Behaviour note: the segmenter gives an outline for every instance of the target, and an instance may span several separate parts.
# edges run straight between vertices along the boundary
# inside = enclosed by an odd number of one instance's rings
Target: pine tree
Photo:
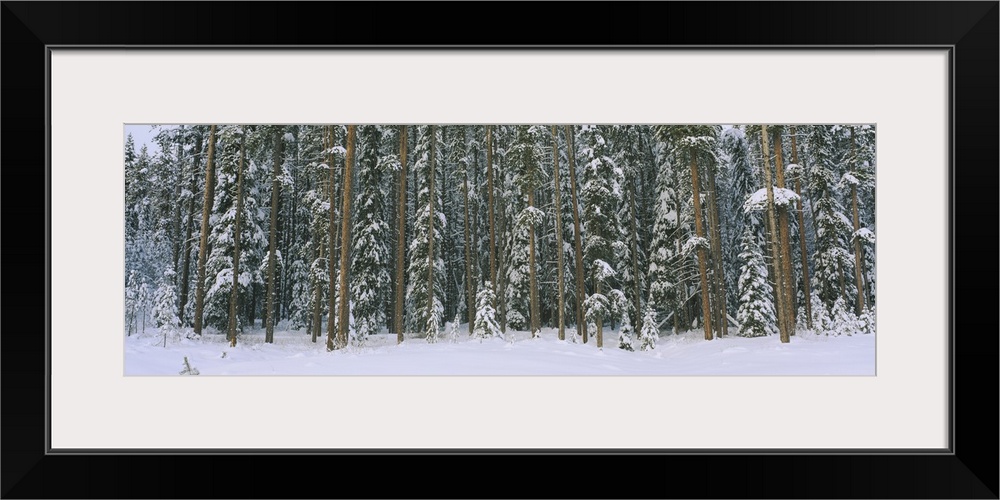
[[[585,260],[590,269],[590,275],[593,285],[593,292],[585,301],[587,319],[596,325],[597,348],[603,347],[603,328],[605,319],[610,319],[611,307],[609,296],[617,290],[616,255],[626,254],[627,250],[619,238],[622,233],[616,207],[621,198],[618,168],[606,153],[606,141],[603,130],[597,126],[582,126],[581,131],[582,155],[585,171],[585,183],[582,190],[584,230],[587,236],[584,248]]]
[[[833,322],[826,305],[819,296],[818,292],[814,290],[810,298],[811,306],[813,331],[818,334],[829,335],[833,329]]]
[[[458,329],[459,331],[459,325],[461,321],[461,313],[456,313],[455,317],[451,325],[449,336],[451,343],[457,343],[459,340]]]
[[[837,171],[840,160],[831,138],[832,131],[830,127],[822,126],[813,126],[810,131],[809,144],[813,164],[811,169],[809,190],[815,197],[815,210],[816,246],[813,260],[815,288],[827,308],[832,308],[834,302],[841,294],[842,268],[849,263],[849,253],[847,249],[847,237],[851,232],[851,225],[844,213],[836,193]]]
[[[656,322],[656,314],[650,299],[647,303],[640,332],[640,350],[646,351],[655,349],[659,334]]]
[[[493,306],[495,300],[492,285],[488,280],[480,288],[476,296],[477,300],[475,322],[473,330],[473,336],[481,341],[487,339],[500,338],[502,334],[500,327],[496,319],[496,312]]]
[[[630,318],[628,314],[623,314],[621,318],[621,325],[619,330],[618,343],[618,347],[623,350],[630,351],[634,351],[632,344],[633,341],[632,334],[633,327],[632,327]]]
[[[378,126],[363,126],[361,132],[361,151],[358,164],[358,189],[357,214],[354,220],[351,295],[354,301],[352,312],[355,319],[356,335],[361,338],[377,333],[385,322],[385,302],[388,296],[390,280],[389,273],[390,253],[387,245],[389,226],[385,219],[385,212],[387,192],[384,188],[387,179],[386,172],[394,168],[395,157],[379,157],[380,130]]]
[[[436,133],[433,126],[419,126],[418,131],[418,142],[414,152],[415,160],[414,168],[418,184],[416,206],[417,210],[410,247],[410,260],[408,268],[407,309],[410,313],[409,321],[412,326],[410,330],[436,335],[443,313],[443,305],[441,299],[444,295],[441,282],[433,277],[444,275],[444,264],[440,254],[440,245],[434,245],[435,240],[441,239],[446,221],[441,210],[441,202],[438,183],[433,182],[436,144]]]
[[[844,297],[838,295],[830,312],[832,326],[830,334],[838,335],[851,336],[861,331],[861,327],[858,316],[851,312]]]
[[[737,313],[737,319],[740,324],[739,336],[746,337],[759,337],[777,333],[775,308],[771,298],[772,290],[767,281],[767,269],[757,238],[749,227],[745,227],[743,237],[742,250],[740,257],[744,264],[738,285],[739,295],[739,303]]]
[[[539,145],[544,130],[537,126],[518,126],[516,133],[516,139],[508,154],[510,158],[515,183],[519,189],[525,208],[518,214],[516,232],[526,233],[528,246],[528,256],[526,268],[530,316],[530,330],[533,337],[538,337],[540,328],[540,317],[537,278],[535,228],[541,224],[544,216],[543,212],[535,207],[535,191],[543,182],[544,174],[541,168],[545,153]]]
[[[154,295],[154,302],[152,313],[155,324],[160,332],[164,334],[164,343],[168,335],[174,335],[180,326],[180,320],[177,313],[176,308],[177,297],[173,283],[175,276],[173,269],[167,269],[164,273],[159,283]]]
[[[723,233],[722,244],[726,286],[730,290],[738,290],[738,282],[742,267],[740,257],[742,236],[748,225],[758,237],[763,230],[759,212],[748,212],[743,209],[744,202],[762,184],[757,178],[757,173],[750,160],[750,149],[745,132],[741,128],[734,127],[724,130],[721,136],[721,147],[724,159],[721,166],[721,173],[718,185],[721,206],[720,211]],[[730,293],[727,297],[729,307],[733,310],[738,309],[738,296]]]
[[[654,221],[649,256],[648,276],[650,293],[649,300],[656,309],[673,310],[675,320],[680,313],[680,302],[683,298],[677,273],[681,263],[675,244],[675,235],[679,230],[679,215],[681,211],[676,201],[678,197],[673,180],[670,164],[666,154],[661,153],[667,144],[662,142],[658,145],[661,152],[657,170]],[[660,134],[662,140],[669,136],[665,132]]]

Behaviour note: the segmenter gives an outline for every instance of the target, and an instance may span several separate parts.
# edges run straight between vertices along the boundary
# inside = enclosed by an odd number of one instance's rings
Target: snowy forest
[[[512,346],[536,339],[633,358],[661,351],[670,340],[752,342],[762,348],[824,338],[817,349],[833,348],[833,337],[863,337],[875,331],[875,126],[859,125],[127,125],[124,152],[125,190],[125,333],[128,341],[148,340],[129,357],[157,346],[189,350],[208,345],[224,358],[250,338],[260,350],[282,338],[316,355],[400,348],[417,342],[425,354],[452,344]],[[186,354],[183,365],[171,357],[169,366],[197,374]],[[137,146],[135,133],[142,130],[150,140]]]

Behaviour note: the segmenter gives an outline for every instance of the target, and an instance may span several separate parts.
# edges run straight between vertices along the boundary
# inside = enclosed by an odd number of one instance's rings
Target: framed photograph
[[[206,471],[291,460],[305,468],[318,454],[365,462],[365,472],[412,469],[412,454],[436,461],[451,455],[500,455],[566,474],[594,459],[632,457],[628,470],[654,469],[655,489],[676,481],[711,497],[858,497],[911,496],[997,498],[997,483],[996,442],[973,437],[996,424],[996,404],[976,405],[996,388],[995,336],[957,333],[984,327],[975,314],[958,313],[956,277],[983,275],[969,243],[957,254],[959,203],[996,215],[998,4],[982,3],[640,4],[604,10],[586,3],[563,18],[571,45],[489,45],[473,30],[439,46],[431,28],[444,20],[415,4],[384,12],[371,4],[334,5],[338,19],[372,18],[391,35],[375,35],[356,23],[334,22],[327,40],[318,4],[116,4],[4,2],[4,116],[8,183],[45,185],[45,201],[16,193],[18,212],[45,214],[43,247],[18,258],[46,269],[42,299],[16,296],[7,303],[27,325],[4,336],[4,496],[295,496],[278,477],[228,482],[224,490],[204,492],[178,472],[165,487],[152,461]],[[617,462],[598,466],[605,480],[570,485],[562,495],[634,496],[651,486],[614,481]],[[603,17],[619,31],[620,48],[575,32]],[[48,479],[83,460],[97,460],[86,486]],[[789,476],[718,482],[712,475],[781,469]],[[415,496],[380,480],[375,496]],[[995,224],[985,222],[973,241],[995,241]],[[18,220],[11,234],[38,232],[37,221]],[[687,18],[720,20],[696,34]],[[499,14],[495,22],[518,19],[519,8]],[[524,496],[511,484],[493,494]],[[545,27],[542,15],[524,27]]]

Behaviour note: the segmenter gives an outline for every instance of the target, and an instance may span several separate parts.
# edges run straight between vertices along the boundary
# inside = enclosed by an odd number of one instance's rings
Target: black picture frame
[[[997,304],[997,288],[986,275],[996,275],[998,140],[998,49],[999,2],[850,2],[560,3],[552,6],[559,16],[552,17],[533,4],[473,4],[270,2],[2,2],[2,8],[2,163],[6,176],[6,259],[17,270],[45,270],[44,279],[7,275],[19,293],[6,294],[2,341],[2,497],[7,498],[58,497],[273,497],[350,496],[403,497],[543,497],[884,498],[997,498],[997,342],[995,314],[977,312],[977,303]],[[949,47],[952,73],[950,250],[951,446],[947,453],[756,453],[692,451],[675,455],[631,452],[555,453],[485,450],[478,452],[362,452],[334,457],[317,454],[235,452],[50,454],[47,437],[47,332],[39,332],[40,319],[49,317],[49,233],[47,61],[50,47],[190,46],[195,47],[406,46],[410,45],[480,47],[513,42],[523,47],[566,46],[598,48],[683,46],[690,47]],[[465,492],[451,479],[474,476],[484,489]],[[543,484],[527,490],[522,478]]]

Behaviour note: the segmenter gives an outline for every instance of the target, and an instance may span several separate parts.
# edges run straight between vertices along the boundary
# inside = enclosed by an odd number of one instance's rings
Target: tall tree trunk
[[[336,198],[337,191],[335,161],[335,155],[332,150],[336,145],[336,126],[329,126],[330,145],[328,191],[329,215],[327,238],[328,254],[328,307],[327,330],[327,350],[331,351],[339,347],[337,339],[338,334],[337,321],[337,288],[335,279],[338,250],[336,236],[340,228],[336,210],[337,205]]]
[[[269,233],[268,278],[268,284],[266,304],[266,320],[265,343],[273,343],[274,322],[275,277],[276,255],[276,240],[278,201],[280,194],[280,185],[279,180],[283,145],[280,127],[275,127],[272,136],[273,159],[270,228]]]
[[[572,205],[573,209],[576,280],[576,310],[577,332],[582,338],[584,345],[588,340],[587,325],[585,321],[583,303],[586,295],[584,281],[583,257],[579,208],[575,162],[575,148],[572,127],[566,124],[565,131],[567,146],[568,166],[570,177]]]
[[[172,223],[172,266],[171,270],[175,272],[171,278],[174,285],[176,286],[179,275],[177,273],[179,263],[181,244],[180,238],[181,220],[181,186],[183,182],[184,163],[183,154],[183,143],[179,140],[177,146],[177,159],[178,163],[177,174],[174,183],[174,211]],[[181,125],[179,129],[183,132],[184,125]]]
[[[436,198],[434,184],[435,177],[436,147],[437,140],[436,133],[436,125],[431,125],[430,130],[429,173],[429,184],[428,209],[429,215],[428,219],[429,223],[428,238],[428,274],[427,279],[428,301],[428,320],[434,313],[434,300],[435,296],[434,287],[434,249],[435,215],[434,211]]]
[[[628,187],[630,194],[630,228],[632,235],[631,261],[633,280],[633,316],[632,325],[637,331],[641,324],[642,313],[641,306],[641,287],[639,269],[638,251],[639,247],[638,224],[636,210],[636,192],[634,179],[629,182]]]
[[[202,143],[202,138],[199,133],[196,139],[195,151],[192,160],[193,162],[190,189],[191,195],[188,201],[188,214],[186,223],[184,245],[184,255],[180,299],[179,314],[180,324],[184,324],[185,309],[189,299],[190,271],[191,237],[194,225],[195,205],[195,193],[197,185],[198,159],[201,153]]]
[[[488,210],[490,242],[489,259],[491,283],[493,290],[494,302],[492,305],[496,310],[497,290],[496,250],[494,199],[493,164],[492,157],[493,153],[492,134],[492,126],[487,124],[486,131],[487,183],[488,199]]]
[[[216,126],[212,125],[210,129],[206,170],[206,177],[200,240],[198,264],[198,273],[196,291],[196,303],[194,323],[194,333],[199,336],[202,332],[203,322],[204,300],[205,291],[204,286],[205,282],[209,224],[214,198],[214,150]]]
[[[687,280],[681,271],[680,275],[678,295],[677,301],[679,306],[675,305],[675,310],[674,314],[675,322],[675,332],[684,331],[688,331],[691,326],[692,320],[689,313],[688,302],[688,289]],[[674,200],[675,212],[675,255],[681,255],[682,246],[681,217],[681,207],[680,200]],[[681,329],[677,328],[678,319],[680,322]]]
[[[400,145],[399,143],[400,155],[399,198],[398,215],[397,257],[396,268],[396,297],[394,321],[397,337],[397,344],[403,342],[404,336],[403,314],[405,282],[404,267],[406,239],[405,235],[406,221],[407,168],[407,128],[404,124],[399,129]]]
[[[799,226],[799,239],[801,255],[802,281],[803,285],[805,313],[807,328],[812,329],[811,291],[810,288],[809,267],[807,257],[807,248],[805,235],[804,212],[803,207],[804,197],[804,193],[801,187],[801,179],[804,168],[799,165],[800,174],[795,177],[795,189],[800,198],[797,202],[797,210]],[[796,129],[793,125],[791,132],[792,162],[798,165],[797,145],[796,136]]]
[[[854,240],[855,276],[857,291],[856,310],[856,314],[860,316],[865,311],[865,289],[862,278],[862,248],[860,239],[856,236],[860,228],[858,207],[857,188],[857,184],[851,183],[851,189],[853,220],[853,227],[855,235]],[[855,148],[855,130],[852,125],[850,129],[852,168],[856,171]]]
[[[469,177],[469,168],[471,168],[471,162],[467,162],[463,170],[464,222],[465,260],[467,316],[469,336],[473,333],[474,322],[475,318],[475,288],[473,280],[473,263],[470,218]],[[464,143],[465,137],[465,129],[463,128],[462,137]]]
[[[697,251],[701,288],[701,294],[704,334],[706,340],[713,340],[711,321],[711,314],[709,298],[709,287],[707,277],[707,271],[705,251],[703,247],[699,245]],[[702,211],[700,197],[697,158],[697,154],[693,149],[689,153],[693,192],[694,212],[696,231],[697,238],[705,238],[704,228],[702,222]]]
[[[556,253],[557,257],[558,322],[558,336],[559,340],[565,340],[565,325],[564,316],[565,304],[564,299],[565,285],[564,281],[563,242],[563,233],[561,215],[561,202],[559,172],[559,157],[557,137],[558,133],[557,127],[553,125],[551,128],[553,139],[553,160],[554,204]]]
[[[782,286],[785,296],[785,305],[784,319],[789,335],[795,335],[795,308],[794,277],[791,262],[789,213],[790,205],[779,207],[779,233],[781,249],[782,277],[784,282]],[[775,138],[776,164],[777,187],[784,189],[785,185],[783,161],[782,129],[778,128]]]
[[[721,245],[721,227],[719,215],[718,200],[716,181],[716,172],[714,166],[707,168],[709,191],[709,218],[712,234],[711,245],[713,268],[713,275],[716,317],[716,331],[718,336],[728,336],[727,297],[724,275]]]
[[[356,125],[348,125],[345,162],[343,183],[340,258],[340,267],[339,286],[340,290],[338,310],[339,316],[336,348],[344,348],[347,344],[347,332],[349,325],[349,292],[347,284],[347,276],[350,266],[349,259],[351,216],[351,193],[352,169],[354,158],[356,135]]]
[[[767,126],[762,124],[761,133],[762,137],[764,178],[767,196],[767,203],[768,221],[770,229],[771,249],[772,259],[775,264],[773,267],[775,272],[775,291],[780,339],[783,344],[790,341],[787,326],[782,319],[785,310],[784,295],[782,291],[782,269],[780,265],[778,236],[776,224],[773,187],[769,162],[769,146]]]
[[[528,227],[529,233],[529,296],[531,313],[530,325],[532,338],[538,337],[540,333],[540,321],[539,302],[537,285],[535,249],[535,228],[533,222]],[[528,206],[534,208],[534,187],[528,190]]]
[[[230,300],[228,333],[231,347],[235,347],[237,343],[237,324],[239,291],[240,259],[241,225],[243,206],[243,191],[242,187],[245,153],[244,145],[246,132],[245,128],[241,131],[240,144],[240,157],[237,175],[237,199],[234,229],[233,281]]]

